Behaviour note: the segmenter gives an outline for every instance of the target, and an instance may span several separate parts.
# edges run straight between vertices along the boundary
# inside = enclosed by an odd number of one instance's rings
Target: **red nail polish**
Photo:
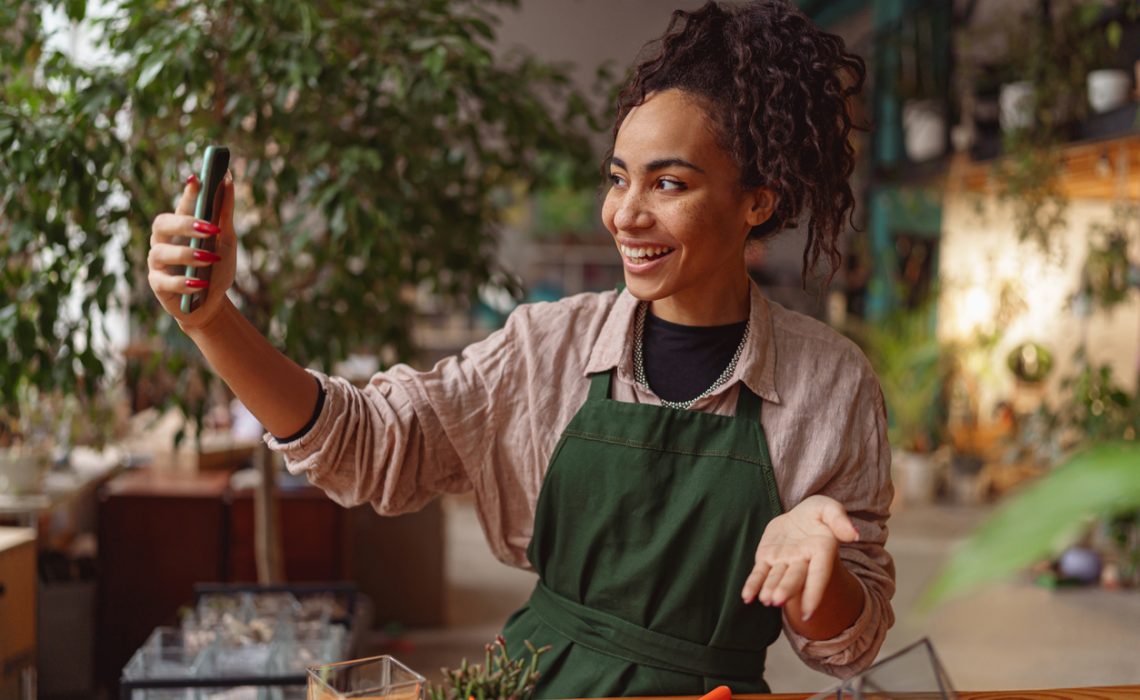
[[[220,232],[220,227],[204,221],[197,220],[193,222],[192,227],[195,231],[215,235]]]
[[[197,176],[192,172],[186,179],[186,184],[197,184],[198,180]]]
[[[209,282],[206,280],[197,279],[193,278],[188,278],[186,281],[186,286],[190,288],[200,289],[208,286]]]
[[[209,251],[201,250],[193,250],[193,256],[196,260],[213,263],[221,260],[221,256],[218,255]]]

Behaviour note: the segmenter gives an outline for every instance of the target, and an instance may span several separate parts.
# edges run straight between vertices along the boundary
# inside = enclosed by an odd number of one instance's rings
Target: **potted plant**
[[[939,74],[936,64],[933,17],[927,13],[918,12],[911,16],[904,30],[900,32],[898,41],[900,68],[897,88],[898,96],[902,103],[902,121],[905,151],[909,160],[916,163],[923,162],[942,156],[946,151],[948,127],[946,97],[946,82]]]
[[[897,476],[903,501],[915,503],[928,503],[933,501],[940,485],[939,463],[932,457],[938,434],[939,401],[947,374],[947,353],[934,334],[928,307],[922,306],[914,310],[902,309],[895,311],[880,323],[862,323],[854,327],[853,336],[863,349],[875,370],[880,382],[888,410],[890,440],[893,448],[893,470]]]

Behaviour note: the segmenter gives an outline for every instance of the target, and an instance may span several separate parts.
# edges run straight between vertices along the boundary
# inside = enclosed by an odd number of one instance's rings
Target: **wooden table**
[[[1140,684],[1120,686],[1088,687],[1080,688],[1000,691],[958,691],[959,700],[1140,700]],[[734,695],[734,700],[805,700],[812,697],[813,693],[777,693],[769,695],[750,694]],[[653,697],[641,698],[635,700],[698,700],[698,696]]]

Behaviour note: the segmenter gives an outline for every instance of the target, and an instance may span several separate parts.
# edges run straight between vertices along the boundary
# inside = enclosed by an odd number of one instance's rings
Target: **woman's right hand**
[[[206,327],[217,315],[226,301],[226,292],[233,283],[235,273],[237,244],[233,227],[234,191],[232,175],[227,171],[224,181],[224,194],[219,223],[221,230],[214,231],[209,224],[194,218],[193,211],[201,184],[195,175],[189,178],[175,213],[161,213],[153,220],[148,259],[148,282],[163,307],[186,332]],[[181,296],[193,292],[201,292],[202,300],[198,308],[188,314],[181,311]],[[184,276],[186,265],[200,268],[212,267],[209,284]],[[182,240],[216,237],[214,253],[193,249]]]

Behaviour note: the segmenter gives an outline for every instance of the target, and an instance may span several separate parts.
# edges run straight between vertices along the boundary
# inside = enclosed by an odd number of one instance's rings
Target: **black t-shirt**
[[[683,402],[697,397],[714,383],[728,365],[742,339],[748,321],[718,326],[686,326],[662,320],[648,312],[644,332],[644,363],[647,382],[655,394],[666,401]]]

